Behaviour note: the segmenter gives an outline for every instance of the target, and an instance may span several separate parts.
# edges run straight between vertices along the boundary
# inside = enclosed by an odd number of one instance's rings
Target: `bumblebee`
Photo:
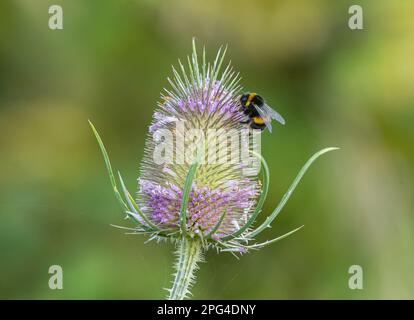
[[[252,129],[259,129],[263,131],[266,127],[272,133],[272,127],[271,123],[272,119],[273,119],[284,125],[285,121],[281,115],[266,104],[264,100],[261,96],[256,93],[245,93],[240,97],[241,111],[249,118],[241,123],[249,124]]]

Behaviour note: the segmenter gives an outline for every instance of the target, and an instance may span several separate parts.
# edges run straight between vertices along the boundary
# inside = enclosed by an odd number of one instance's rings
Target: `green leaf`
[[[303,226],[303,225],[289,232],[271,240],[268,240],[264,242],[255,244],[247,247],[250,249],[261,248],[283,239],[298,231],[305,226]]]
[[[211,236],[215,234],[219,228],[223,221],[227,212],[226,210],[225,210],[214,227],[206,236],[206,238],[211,238]]]
[[[189,197],[194,177],[198,164],[198,162],[196,162],[191,165],[185,181],[183,192],[183,196],[182,201],[180,212],[180,226],[181,230],[184,235],[187,233],[186,219],[186,215]]]
[[[90,120],[88,120],[89,124],[90,125],[99,145],[100,148],[103,156],[112,187],[116,197],[119,202],[124,210],[128,210],[128,207],[122,198],[121,194],[119,192],[117,187],[116,182],[111,165],[108,154],[101,138],[94,126]]]
[[[270,227],[271,224],[281,211],[297,186],[306,172],[315,160],[325,153],[335,150],[340,149],[335,147],[330,147],[321,150],[315,153],[305,164],[301,169],[289,188],[282,198],[280,202],[274,211],[266,219],[260,226],[246,236],[246,238],[252,238],[262,232],[265,228]]]
[[[142,212],[137,204],[127,189],[125,185],[121,175],[119,171],[118,173],[120,182],[126,199],[132,211],[136,214],[144,221],[145,221],[146,225],[142,223],[139,219],[133,218],[145,228],[149,228],[153,231],[157,231],[155,232],[163,231],[158,227]]]

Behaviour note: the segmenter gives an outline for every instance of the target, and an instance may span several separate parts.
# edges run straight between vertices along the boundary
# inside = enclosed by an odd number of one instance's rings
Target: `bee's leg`
[[[242,124],[248,124],[252,121],[249,119],[248,119],[244,121],[239,122]]]
[[[243,113],[244,115],[248,115],[252,112],[248,109],[250,108],[243,107],[243,106],[239,108],[239,111]]]

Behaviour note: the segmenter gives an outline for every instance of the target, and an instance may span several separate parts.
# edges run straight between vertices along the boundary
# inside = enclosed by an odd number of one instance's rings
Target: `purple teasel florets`
[[[209,234],[217,224],[222,214],[226,211],[226,214],[216,233],[212,235],[212,239],[218,239],[222,236],[231,234],[241,223],[245,223],[247,214],[254,204],[253,200],[257,194],[257,189],[256,185],[250,181],[243,182],[235,183],[233,187],[211,189],[209,186],[199,187],[194,183],[190,192],[187,213],[187,228],[197,233],[201,232],[205,235]],[[163,186],[150,181],[140,179],[140,192],[143,196],[147,204],[146,211],[151,212],[150,216],[153,221],[167,227],[179,226],[179,216],[182,199],[182,188],[168,182]],[[241,183],[242,187],[235,185]]]

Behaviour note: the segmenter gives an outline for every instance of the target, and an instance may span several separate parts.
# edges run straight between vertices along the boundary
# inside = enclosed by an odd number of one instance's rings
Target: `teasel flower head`
[[[297,228],[283,235],[264,242],[257,242],[256,237],[271,225],[287,201],[308,168],[320,155],[337,148],[326,148],[314,154],[303,167],[274,211],[259,225],[255,226],[256,219],[260,213],[268,192],[270,172],[265,160],[260,154],[260,131],[253,130],[242,123],[245,116],[240,110],[240,78],[229,63],[223,67],[226,49],[220,49],[212,64],[207,62],[205,49],[199,58],[193,39],[193,51],[184,64],[179,60],[177,69],[173,67],[173,77],[168,79],[170,87],[164,90],[150,126],[138,180],[138,191],[135,198],[129,192],[119,172],[116,181],[106,149],[94,126],[90,123],[102,151],[115,195],[128,217],[134,220],[136,227],[128,228],[132,233],[148,235],[149,240],[170,240],[177,246],[174,278],[168,299],[183,299],[190,295],[189,289],[194,280],[194,273],[204,251],[214,247],[218,252],[229,252],[237,257],[246,252],[259,249],[288,236],[301,228]]]

